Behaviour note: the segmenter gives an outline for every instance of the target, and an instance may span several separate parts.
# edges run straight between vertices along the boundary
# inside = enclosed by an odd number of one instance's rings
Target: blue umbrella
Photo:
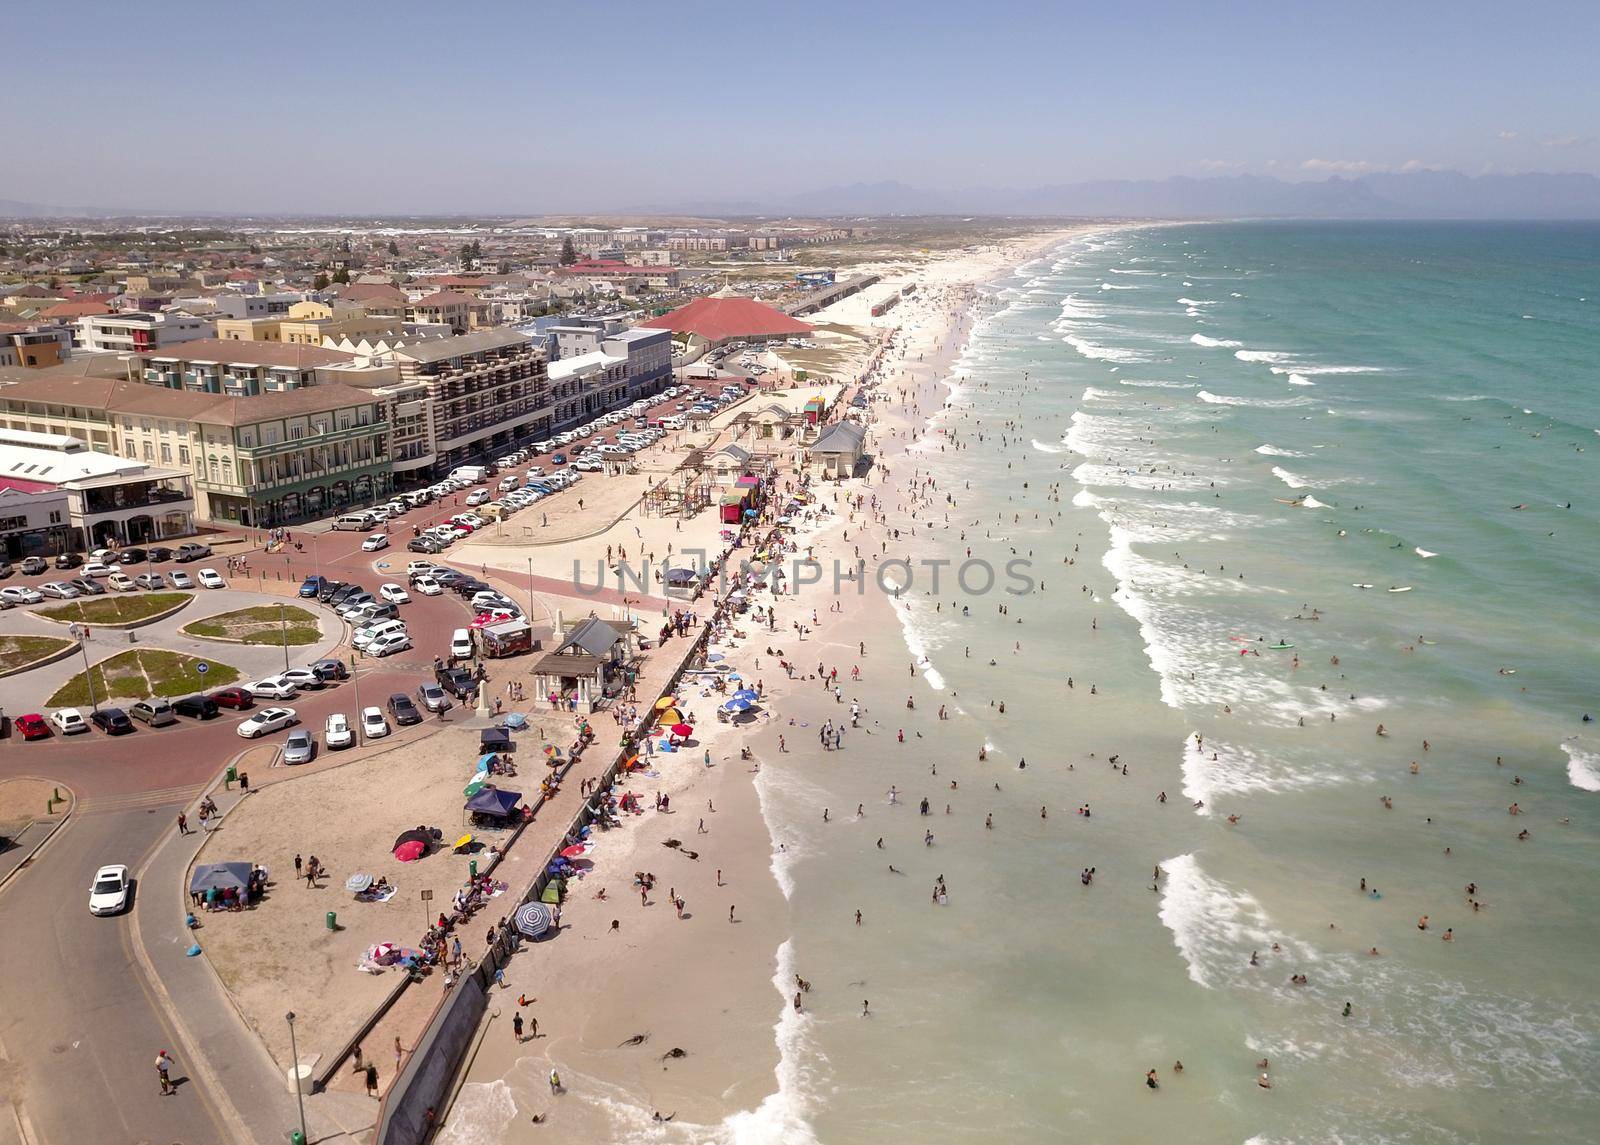
[[[519,712],[512,712],[505,716],[504,723],[506,727],[514,729],[519,729],[525,726],[526,722],[526,718],[524,714]]]
[[[726,702],[723,706],[724,710],[735,712],[743,712],[749,710],[753,705],[751,701],[736,698]]]
[[[477,770],[480,772],[486,772],[490,769],[491,763],[495,757],[495,753],[486,753],[477,761]]]
[[[527,902],[517,909],[513,917],[513,924],[520,933],[529,938],[536,938],[548,931],[552,923],[552,918],[549,909],[544,904],[536,902]]]
[[[746,700],[752,702],[759,700],[759,696],[757,692],[751,689],[743,688],[734,693],[732,698],[736,700]]]

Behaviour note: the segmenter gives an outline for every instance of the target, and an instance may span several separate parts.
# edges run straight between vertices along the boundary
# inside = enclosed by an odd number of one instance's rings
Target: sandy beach
[[[805,968],[787,964],[789,841],[773,837],[762,814],[763,762],[800,752],[814,761],[818,815],[853,820],[856,808],[829,806],[827,767],[868,767],[877,751],[891,750],[890,692],[909,659],[893,603],[876,590],[833,592],[828,585],[765,600],[776,612],[775,631],[739,621],[745,636],[712,646],[763,692],[764,718],[740,727],[701,721],[706,738],[691,756],[656,757],[658,775],[634,776],[627,785],[651,808],[659,793],[671,799],[671,812],[628,816],[624,828],[596,835],[592,868],[568,899],[561,939],[514,963],[441,1141],[578,1139],[606,1133],[660,1131],[651,1114],[659,1112],[688,1134],[731,1122],[806,1135],[775,1093],[785,1026],[810,1017],[786,1004]],[[815,321],[880,326],[886,352],[867,381],[888,399],[872,403],[871,472],[820,493],[827,515],[795,536],[825,567],[848,566],[884,540],[864,516],[843,503],[846,496],[889,497],[908,447],[943,401],[943,380],[968,333],[976,287],[1078,232],[1055,231],[991,248],[884,269],[885,283],[815,315]],[[462,555],[513,572],[532,558],[536,575],[560,576],[576,554],[590,567],[608,545],[628,545],[631,553],[721,546],[710,513],[680,524],[632,511],[599,534],[533,550],[482,545]],[[869,690],[880,698],[861,700],[861,728],[847,731],[840,753],[819,750],[817,728],[848,725],[852,694],[864,698]],[[876,301],[915,281],[916,292],[879,319],[868,314]],[[636,871],[654,872],[658,884],[645,907],[633,880]],[[817,665],[838,671],[844,694],[837,698],[815,677]],[[510,1018],[538,1019],[538,1037],[515,1040]],[[567,1093],[552,1099],[546,1082],[551,1069],[559,1070]],[[696,861],[661,845],[669,837],[700,853]],[[684,918],[676,917],[665,892],[685,898]],[[711,698],[691,697],[686,706],[712,708]],[[780,652],[796,669],[791,680],[779,665]],[[687,1055],[662,1060],[675,1047]]]

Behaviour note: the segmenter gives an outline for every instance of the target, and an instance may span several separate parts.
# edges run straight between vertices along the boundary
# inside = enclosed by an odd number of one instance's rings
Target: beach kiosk
[[[557,695],[569,711],[592,712],[606,693],[607,685],[620,674],[632,658],[627,633],[595,617],[588,617],[574,624],[554,649],[534,665],[534,689],[539,699]]]

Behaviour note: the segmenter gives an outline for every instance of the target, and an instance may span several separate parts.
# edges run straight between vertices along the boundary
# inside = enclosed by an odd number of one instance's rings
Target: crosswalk
[[[133,810],[154,810],[166,807],[181,808],[193,800],[204,789],[202,784],[187,785],[163,788],[117,796],[87,797],[79,801],[76,811],[76,815],[91,815],[117,813]]]

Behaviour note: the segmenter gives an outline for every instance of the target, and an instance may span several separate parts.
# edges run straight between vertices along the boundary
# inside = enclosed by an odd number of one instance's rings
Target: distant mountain
[[[1600,218],[1600,179],[1586,174],[1532,174],[1469,176],[1453,171],[1420,171],[1296,182],[1254,175],[1148,180],[1104,180],[1025,189],[975,188],[943,192],[927,191],[896,182],[863,183],[817,190],[763,203],[766,212],[805,215],[979,214],[990,215],[1181,217],[1236,217],[1582,219]],[[721,204],[721,214],[748,213],[749,203]]]

